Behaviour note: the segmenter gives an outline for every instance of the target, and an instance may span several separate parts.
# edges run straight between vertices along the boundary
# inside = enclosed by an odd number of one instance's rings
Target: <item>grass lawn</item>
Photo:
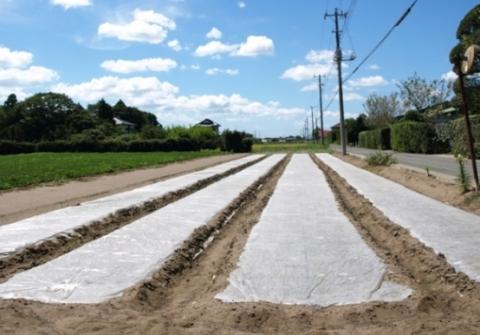
[[[301,143],[274,143],[258,144],[254,144],[252,151],[255,153],[286,152],[328,152],[328,144],[324,145],[318,143],[306,142]]]
[[[97,175],[107,173],[128,170],[137,168],[163,165],[168,163],[222,154],[216,150],[207,150],[198,152],[179,152],[135,153],[38,153],[0,156],[0,190],[5,190],[20,187],[28,186],[48,182],[63,182],[74,178]]]

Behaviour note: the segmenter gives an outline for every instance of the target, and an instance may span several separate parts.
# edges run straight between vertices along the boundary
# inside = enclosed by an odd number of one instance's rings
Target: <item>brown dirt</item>
[[[419,193],[423,194],[447,204],[457,207],[475,214],[480,215],[480,196],[475,196],[474,192],[462,193],[460,187],[456,184],[441,180],[433,176],[428,176],[426,172],[423,174],[419,172],[396,166],[370,166],[362,159],[358,157],[350,155],[345,156],[335,153],[336,157],[356,166],[362,168],[403,185]]]
[[[101,220],[94,221],[87,225],[75,229],[67,233],[63,232],[43,241],[21,249],[5,257],[0,258],[0,283],[8,280],[11,276],[20,271],[24,271],[49,261],[73,250],[89,242],[101,237],[167,205],[187,196],[220,180],[226,177],[236,173],[262,160],[267,156],[263,156],[253,161],[246,163],[222,173],[201,180],[186,188],[176,191],[170,192],[161,197],[145,202],[140,205],[135,205],[118,211]]]
[[[361,334],[480,334],[480,287],[462,274],[456,273],[442,258],[410,236],[405,230],[392,223],[334,172],[317,161],[326,174],[339,202],[339,206],[350,218],[364,238],[389,267],[391,279],[408,284],[416,291],[405,301],[394,303],[374,302],[364,304],[318,308],[311,306],[290,306],[265,303],[244,303],[226,304],[214,299],[215,295],[226,287],[229,274],[235,267],[252,228],[258,220],[287,162],[282,163],[263,181],[246,192],[224,212],[202,229],[197,231],[175,254],[166,265],[149,280],[132,289],[125,297],[99,305],[50,305],[25,301],[0,301],[0,334]],[[210,244],[204,249],[206,240]]]
[[[230,155],[222,155],[203,158],[169,164],[161,167],[141,169],[113,174],[108,174],[96,177],[86,177],[59,185],[45,185],[10,191],[0,192],[0,225],[9,223],[56,209],[86,201],[129,190],[170,177],[194,171],[242,157],[244,154],[232,154]]]

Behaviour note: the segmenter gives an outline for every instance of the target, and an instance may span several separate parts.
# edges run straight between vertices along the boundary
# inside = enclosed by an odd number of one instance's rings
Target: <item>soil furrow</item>
[[[463,273],[459,273],[447,262],[442,254],[437,255],[433,250],[411,236],[407,230],[391,221],[369,201],[361,195],[333,170],[312,154],[312,158],[326,175],[328,181],[336,196],[341,208],[369,244],[394,272],[389,277],[406,283],[416,290],[414,295],[415,307],[418,311],[444,314],[449,318],[461,318],[462,314],[480,315],[480,309],[478,303],[480,296],[480,284],[472,280]],[[475,322],[479,322],[480,317],[477,317]],[[395,196],[386,194],[385,196]]]
[[[146,202],[138,206],[132,206],[118,211],[101,220],[94,221],[87,225],[77,228],[72,231],[60,233],[48,239],[26,247],[0,258],[0,282],[4,282],[16,273],[38,266],[69,252],[87,243],[106,235],[167,205],[190,195],[222,179],[234,174],[251,166],[268,157],[264,156],[256,160],[244,164],[217,175],[201,180],[186,188],[176,191],[168,193],[161,197]]]

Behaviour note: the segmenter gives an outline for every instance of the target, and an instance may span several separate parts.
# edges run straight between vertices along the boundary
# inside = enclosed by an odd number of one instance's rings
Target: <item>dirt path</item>
[[[156,168],[141,169],[115,174],[84,178],[59,185],[48,185],[0,193],[0,225],[9,223],[56,209],[120,192],[129,190],[169,177],[194,171],[245,156],[240,154],[215,156],[170,164]]]
[[[226,287],[229,274],[235,267],[252,228],[256,223],[286,165],[281,166],[259,185],[244,194],[243,198],[212,222],[209,228],[198,231],[175,255],[169,264],[153,275],[152,279],[134,289],[124,298],[98,305],[52,305],[23,301],[0,301],[0,333],[5,334],[235,334],[411,334],[479,334],[480,327],[480,285],[469,280],[465,275],[457,273],[442,258],[410,236],[406,231],[392,223],[334,172],[317,161],[326,174],[342,210],[346,213],[367,242],[389,267],[391,277],[410,286],[415,292],[410,298],[398,303],[373,302],[364,304],[318,308],[311,306],[292,306],[263,303],[244,303],[226,304],[214,299],[215,295]]]

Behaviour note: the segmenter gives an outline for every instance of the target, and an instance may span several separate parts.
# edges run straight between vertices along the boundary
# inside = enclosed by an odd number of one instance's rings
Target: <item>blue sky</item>
[[[103,98],[112,103],[121,98],[127,103],[155,113],[162,124],[193,124],[207,117],[219,122],[223,128],[240,129],[266,136],[299,135],[309,108],[318,105],[318,95],[312,76],[319,73],[325,74],[324,102],[328,103],[336,89],[336,73],[331,63],[334,46],[333,21],[322,17],[326,11],[331,12],[337,7],[344,10],[353,9],[342,39],[343,50],[353,50],[358,56],[357,60],[344,65],[344,73],[348,74],[396,21],[410,4],[412,0],[297,0],[136,0],[128,1],[106,0],[1,0],[0,8],[0,100],[13,91],[21,98],[37,92],[54,91],[65,93],[84,105]],[[355,116],[363,111],[362,103],[370,93],[387,94],[397,89],[395,83],[416,72],[427,79],[440,79],[452,70],[448,58],[449,51],[456,43],[455,32],[460,20],[478,2],[473,0],[419,0],[411,14],[345,87],[345,109],[347,116]],[[325,113],[325,123],[327,127],[338,122],[338,102],[334,101]]]

